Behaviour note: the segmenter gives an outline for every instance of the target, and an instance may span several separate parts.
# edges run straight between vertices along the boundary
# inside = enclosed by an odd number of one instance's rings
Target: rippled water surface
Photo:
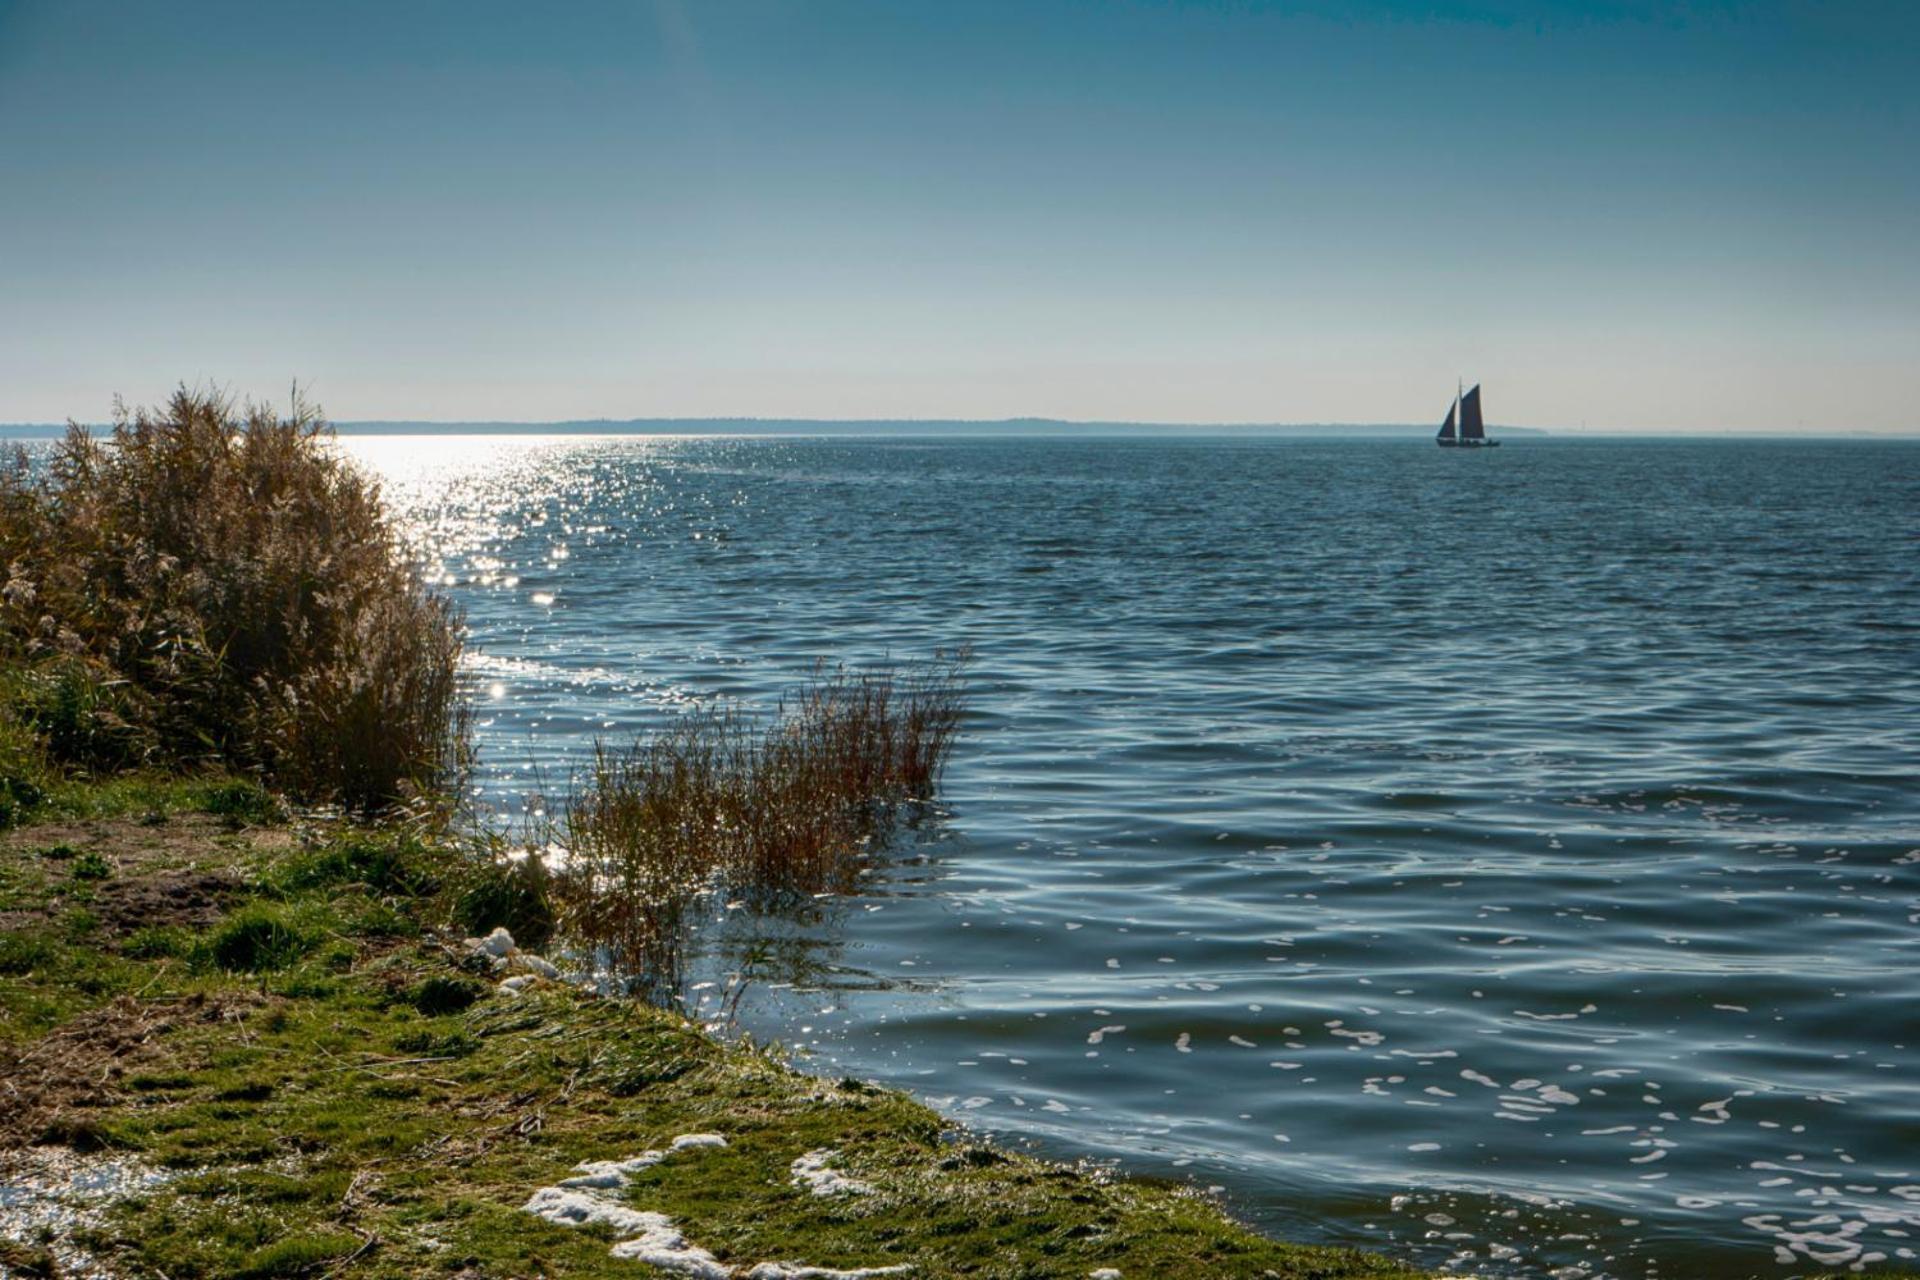
[[[1412,443],[1213,440],[685,440],[356,438],[471,614],[489,796],[508,808],[588,743],[718,695],[764,704],[821,657],[858,661],[971,643],[975,710],[948,779],[947,812],[903,837],[870,890],[787,921],[729,918],[714,931],[723,969],[753,945],[761,974],[747,1020],[839,1069],[911,1087],[976,1127],[1221,1188],[1239,1213],[1278,1230],[1494,1275],[1786,1276],[1920,1252],[1920,445],[1528,441],[1479,456]]]

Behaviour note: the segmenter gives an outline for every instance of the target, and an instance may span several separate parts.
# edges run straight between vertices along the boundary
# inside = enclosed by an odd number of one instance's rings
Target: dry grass
[[[907,668],[855,673],[823,669],[782,703],[778,715],[763,722],[731,708],[689,714],[664,731],[617,748],[600,744],[586,778],[577,781],[557,838],[567,854],[552,883],[562,929],[576,941],[604,951],[613,967],[661,995],[676,989],[691,913],[707,890],[720,889],[764,901],[848,887],[872,842],[907,804],[932,798],[963,713],[962,654]]]
[[[121,996],[106,1005],[79,1013],[37,1040],[0,1042],[0,1078],[7,1082],[0,1090],[0,1151],[32,1145],[59,1144],[85,1151],[100,1142],[96,1116],[123,1098],[125,1078],[137,1067],[157,1056],[156,1040],[182,1022],[232,1022],[263,1000],[249,993],[209,998],[199,993],[164,1003]]]
[[[256,772],[300,798],[375,809],[436,788],[465,763],[464,706],[455,682],[462,627],[452,606],[423,589],[369,479],[330,447],[331,433],[316,410],[297,401],[289,417],[215,393],[180,390],[159,410],[120,411],[105,440],[73,425],[47,468],[36,474],[19,458],[0,478],[0,654],[9,672],[8,700],[62,763],[106,771],[159,759],[170,766],[214,762]]]

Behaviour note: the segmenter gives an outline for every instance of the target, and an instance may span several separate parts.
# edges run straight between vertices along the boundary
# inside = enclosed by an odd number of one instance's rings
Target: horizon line
[[[789,434],[836,434],[830,430],[795,432],[794,428],[852,428],[865,434],[884,427],[918,430],[949,428],[971,429],[1068,428],[1077,432],[1126,431],[1258,433],[1265,432],[1389,433],[1394,435],[1435,432],[1433,424],[1397,422],[1171,421],[1062,418],[1028,415],[999,418],[893,417],[834,418],[712,415],[616,418],[602,417],[541,420],[374,418],[328,421],[327,425],[340,434],[475,433],[522,434],[699,434],[648,428],[732,427],[730,434],[751,434],[738,429],[756,427],[785,428]],[[1795,439],[1848,438],[1920,438],[1920,426],[1900,428],[1667,427],[1493,424],[1488,428],[1525,435],[1790,438]],[[59,422],[0,422],[0,434],[62,433],[74,419]],[[88,429],[111,428],[111,422],[84,422]]]

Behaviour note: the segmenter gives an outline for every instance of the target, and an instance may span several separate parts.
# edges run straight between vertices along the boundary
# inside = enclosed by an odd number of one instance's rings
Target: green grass
[[[255,782],[217,772],[181,775],[150,771],[136,771],[97,779],[45,770],[8,774],[0,763],[0,829],[48,821],[138,818],[157,822],[183,813],[215,815],[235,826],[278,821],[282,817],[279,802]],[[48,849],[48,857],[59,857],[60,844]]]
[[[99,853],[89,850],[76,855],[69,865],[69,875],[76,881],[108,879],[113,873],[113,868]]]
[[[1198,1196],[1008,1155],[975,1160],[942,1138],[946,1122],[901,1094],[855,1085],[823,1085],[751,1050],[727,1049],[665,1013],[562,993],[480,1001],[463,1013],[427,1017],[351,983],[324,1001],[289,1002],[253,1018],[245,1045],[203,1031],[176,1046],[187,1070],[149,1085],[144,1107],[109,1124],[107,1136],[166,1166],[201,1170],[214,1150],[226,1160],[123,1212],[112,1237],[138,1266],[175,1276],[261,1274],[263,1251],[284,1238],[359,1243],[328,1235],[349,1188],[360,1180],[366,1201],[346,1220],[382,1243],[363,1262],[365,1275],[429,1275],[451,1256],[482,1261],[489,1273],[620,1274],[601,1237],[539,1223],[516,1209],[536,1187],[562,1178],[577,1160],[625,1156],[694,1130],[724,1132],[730,1147],[669,1161],[635,1181],[632,1203],[668,1213],[701,1245],[738,1262],[785,1259],[850,1266],[913,1260],[926,1274],[1078,1275],[1105,1263],[1150,1276],[1379,1276],[1407,1274],[1350,1254],[1292,1249],[1247,1233]],[[880,1194],[829,1206],[786,1184],[791,1160],[819,1146],[842,1149],[848,1170],[874,1183]],[[396,959],[389,977],[419,963]]]
[[[608,1256],[609,1237],[540,1222],[519,1207],[581,1160],[628,1156],[688,1132],[722,1132],[730,1146],[676,1156],[633,1182],[629,1203],[669,1214],[693,1242],[740,1266],[776,1259],[846,1267],[912,1262],[919,1276],[1079,1277],[1107,1265],[1130,1277],[1405,1277],[1413,1274],[1363,1254],[1292,1247],[1242,1229],[1196,1192],[994,1151],[956,1135],[945,1119],[899,1092],[801,1075],[771,1051],[719,1042],[676,1014],[545,983],[510,997],[444,931],[462,889],[442,850],[415,834],[363,829],[303,848],[244,833],[206,845],[204,861],[226,860],[249,887],[224,917],[198,930],[150,923],[120,935],[103,917],[81,930],[59,912],[0,938],[0,1056],[44,1044],[72,1054],[76,1077],[87,1075],[88,1028],[141,1019],[138,1047],[113,1060],[106,1093],[47,1122],[52,1136],[137,1157],[178,1175],[159,1189],[119,1205],[81,1241],[128,1275],[215,1276],[627,1276],[649,1273]],[[869,1197],[824,1202],[788,1185],[791,1160],[821,1146],[841,1151],[840,1167],[875,1186]],[[0,857],[22,880],[22,902],[71,882],[26,831]],[[133,816],[119,818],[115,839],[163,835]],[[142,875],[139,856],[122,850],[116,886]]]
[[[205,940],[204,952],[209,961],[227,973],[254,973],[287,968],[318,946],[320,935],[308,920],[278,904],[259,903],[247,905],[224,920]]]
[[[233,1273],[235,1280],[264,1280],[269,1277],[290,1277],[306,1275],[353,1255],[365,1243],[361,1238],[341,1232],[314,1232],[295,1235],[281,1239],[250,1252]]]

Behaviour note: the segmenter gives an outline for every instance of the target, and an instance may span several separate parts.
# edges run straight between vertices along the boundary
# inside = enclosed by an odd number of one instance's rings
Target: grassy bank
[[[289,827],[257,788],[232,782],[122,781],[55,787],[0,842],[0,1169],[23,1170],[53,1147],[162,1175],[56,1239],[0,1245],[1,1271],[46,1276],[82,1250],[127,1276],[528,1276],[653,1274],[643,1263],[610,1256],[619,1231],[546,1222],[522,1207],[585,1161],[626,1159],[687,1134],[719,1134],[727,1145],[679,1152],[631,1175],[605,1201],[668,1217],[687,1245],[737,1275],[775,1261],[850,1269],[908,1265],[916,1275],[1083,1276],[1111,1267],[1124,1276],[1388,1277],[1413,1274],[1366,1255],[1282,1245],[1237,1226],[1201,1195],[996,1151],[958,1134],[937,1114],[896,1092],[796,1073],[775,1054],[718,1042],[677,1015],[637,1002],[602,999],[473,953],[464,943],[457,852],[402,827]],[[795,1180],[794,1161],[821,1151],[819,1161],[867,1190],[823,1197]]]

